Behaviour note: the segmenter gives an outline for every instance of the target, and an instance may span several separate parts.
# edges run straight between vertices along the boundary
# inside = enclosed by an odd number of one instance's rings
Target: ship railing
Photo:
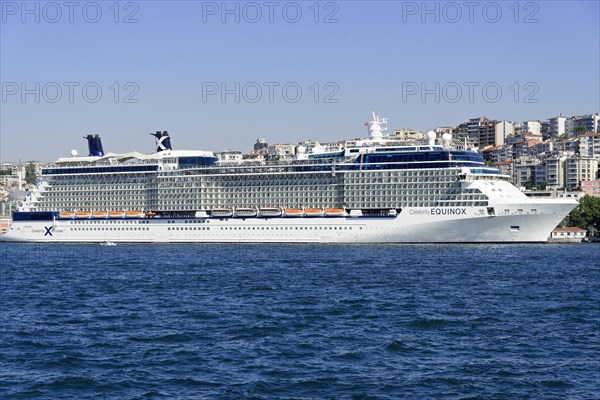
[[[462,181],[472,182],[476,180],[502,180],[511,181],[511,175],[502,174],[498,173],[499,174],[489,173],[472,173],[471,171],[467,172],[465,171],[459,175]]]
[[[258,169],[261,173],[268,172],[276,173],[287,172],[295,172],[295,168],[307,166],[318,166],[334,168],[336,166],[345,164],[350,165],[354,162],[355,157],[349,157],[332,162],[331,160],[304,160],[282,161],[277,161],[273,162],[249,165],[238,164],[236,165],[223,165],[201,166],[188,169],[189,173],[212,174],[229,174],[252,173],[257,173]],[[176,171],[187,171],[180,169]],[[322,171],[326,173],[331,171]]]
[[[156,165],[158,164],[157,160],[153,159],[149,160],[136,160],[132,162],[132,160],[128,160],[124,162],[120,162],[117,160],[111,162],[110,160],[115,160],[113,159],[105,159],[107,160],[95,161],[61,162],[57,161],[48,163],[43,166],[43,168],[74,168],[89,167],[91,168],[101,166],[116,166],[139,165]]]

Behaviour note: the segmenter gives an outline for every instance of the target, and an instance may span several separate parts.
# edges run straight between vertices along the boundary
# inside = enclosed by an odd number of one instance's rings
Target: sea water
[[[231,244],[150,245],[119,244],[115,246],[24,244],[0,243],[0,399],[93,399],[104,398],[139,399],[598,399],[600,394],[600,246],[593,244],[500,245],[315,245]]]

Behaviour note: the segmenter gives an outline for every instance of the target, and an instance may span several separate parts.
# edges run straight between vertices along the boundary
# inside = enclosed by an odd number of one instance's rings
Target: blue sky
[[[1,0],[0,75],[2,86],[0,117],[0,162],[26,160],[52,161],[74,149],[87,153],[83,134],[100,133],[106,152],[153,151],[152,131],[169,130],[174,148],[214,150],[235,149],[248,152],[258,137],[265,137],[269,143],[295,142],[306,139],[329,141],[366,135],[364,125],[373,110],[390,119],[390,128],[432,129],[438,126],[451,126],[478,115],[518,121],[600,111],[600,9],[598,1],[473,2],[368,1],[229,2],[171,1],[95,2],[28,2]],[[222,98],[222,88],[230,91]]]

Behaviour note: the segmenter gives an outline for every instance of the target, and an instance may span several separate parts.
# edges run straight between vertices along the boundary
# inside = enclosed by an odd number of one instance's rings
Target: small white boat
[[[247,208],[237,208],[235,211],[235,217],[242,218],[252,217],[256,217],[257,215],[257,210],[254,208],[249,207]]]
[[[212,218],[228,218],[233,216],[233,210],[229,208],[214,208],[211,213]]]
[[[114,246],[118,245],[114,242],[110,241],[106,241],[101,243],[100,242],[101,246]]]
[[[279,217],[283,214],[281,208],[277,207],[262,207],[260,210],[260,216],[263,217]]]

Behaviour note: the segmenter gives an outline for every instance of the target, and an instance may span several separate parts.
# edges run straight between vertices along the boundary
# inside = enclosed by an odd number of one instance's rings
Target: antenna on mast
[[[387,131],[388,118],[383,118],[375,114],[375,112],[372,112],[372,121],[368,123],[369,139],[372,140],[380,140],[383,136],[382,131]]]

